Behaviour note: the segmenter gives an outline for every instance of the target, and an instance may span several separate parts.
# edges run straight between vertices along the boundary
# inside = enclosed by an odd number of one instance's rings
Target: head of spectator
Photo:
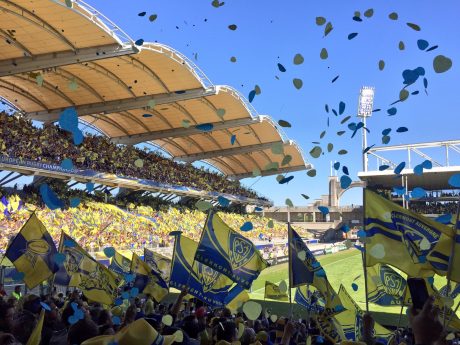
[[[34,314],[27,310],[23,310],[15,316],[13,320],[12,329],[12,333],[15,338],[21,343],[25,344],[28,340],[35,327],[37,323],[37,318]]]
[[[217,341],[216,345],[225,345],[230,344],[234,341],[237,340],[237,330],[235,322],[231,321],[219,321],[216,326],[216,341]]]
[[[14,311],[14,307],[8,304],[2,300],[0,300],[0,332],[8,333],[11,332],[13,323]]]
[[[79,345],[84,342],[84,341],[99,335],[99,330],[97,326],[93,321],[86,317],[85,318],[70,326],[67,337],[67,341],[68,345]]]

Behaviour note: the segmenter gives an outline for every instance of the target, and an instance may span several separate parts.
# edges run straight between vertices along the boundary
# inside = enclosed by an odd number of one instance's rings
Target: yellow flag
[[[435,273],[443,276],[447,274],[448,265],[454,233],[451,228],[403,208],[371,191],[365,189],[365,198],[366,266],[373,266],[380,262],[391,265],[414,277],[429,277]],[[452,281],[460,282],[460,270],[453,270]]]
[[[40,313],[38,321],[27,342],[26,345],[39,345],[41,341],[42,331],[44,320],[45,311],[43,308]]]
[[[287,291],[281,292],[280,287],[276,284],[266,281],[265,284],[265,293],[264,298],[269,299],[271,299],[283,301],[287,301],[288,299]]]

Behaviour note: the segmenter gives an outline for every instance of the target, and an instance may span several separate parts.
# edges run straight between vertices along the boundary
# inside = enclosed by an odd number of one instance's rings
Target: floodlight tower
[[[366,127],[367,129],[366,119],[371,116],[373,111],[374,91],[375,91],[374,87],[363,86],[360,91],[358,106],[358,112],[357,116],[361,118],[364,125],[362,129],[362,153],[367,147],[367,132]],[[367,154],[363,154],[363,171],[367,173],[368,167],[368,159]]]

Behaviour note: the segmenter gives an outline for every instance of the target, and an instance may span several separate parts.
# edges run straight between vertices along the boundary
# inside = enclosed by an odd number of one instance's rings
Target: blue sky
[[[297,205],[308,204],[299,193],[308,194],[312,200],[326,193],[331,161],[337,160],[348,167],[354,180],[361,167],[361,135],[351,139],[351,131],[339,122],[347,115],[355,116],[360,88],[364,85],[374,86],[376,91],[374,108],[382,108],[369,121],[369,144],[381,145],[381,131],[386,128],[393,128],[390,144],[399,144],[459,138],[459,118],[460,98],[458,94],[460,47],[457,42],[460,35],[460,2],[453,0],[438,2],[425,0],[389,1],[296,1],[227,0],[223,6],[216,8],[211,5],[211,0],[193,1],[166,0],[160,1],[127,1],[87,0],[88,3],[103,13],[132,37],[167,44],[191,58],[207,75],[214,84],[226,84],[235,87],[247,97],[257,83],[263,92],[254,98],[253,104],[260,114],[269,114],[276,120],[283,119],[291,122],[292,128],[286,128],[287,135],[298,142],[303,149],[307,158],[317,168],[317,176],[313,178],[307,176],[305,172],[294,173],[294,179],[287,185],[278,185],[275,176],[242,181],[281,205],[288,197]],[[428,87],[426,96],[421,79],[409,87],[408,91],[420,90],[419,94],[395,105],[398,111],[396,116],[388,117],[386,111],[396,99],[403,86],[402,70],[425,67]],[[453,59],[453,67],[445,73],[438,74],[433,71],[433,58],[441,54]],[[342,204],[361,204],[361,190],[352,190],[343,195]],[[332,22],[334,29],[327,37],[323,37],[324,26],[316,26],[315,19],[319,15]],[[340,118],[325,112],[325,103],[336,110],[340,101],[346,102],[346,110]],[[325,154],[316,160],[309,155],[313,141],[320,141]],[[436,50],[429,52],[418,50],[417,39],[426,39],[430,46],[439,45]],[[293,58],[298,52],[306,59],[302,65],[293,65]],[[292,85],[293,78],[303,79],[303,87],[299,91]],[[361,11],[362,23],[351,20],[355,11]],[[407,22],[417,23],[422,30],[417,32],[407,26]],[[326,48],[329,56],[326,60],[319,59],[321,48]],[[402,125],[410,129],[407,133],[396,134],[395,130]],[[362,13],[371,7],[374,11],[372,18],[365,18]],[[397,21],[389,20],[388,14],[396,11],[399,17]],[[327,153],[326,147],[329,142],[334,144],[333,153]],[[385,69],[379,72],[378,61],[385,60]],[[287,71],[281,74],[276,63],[284,65]],[[336,155],[339,149],[346,149],[348,154],[343,156]],[[359,34],[353,39],[348,41],[347,36],[354,31]],[[147,18],[153,13],[159,17],[152,23]],[[398,49],[399,41],[404,41],[405,50]],[[340,130],[347,130],[341,138],[335,134]],[[234,32],[227,28],[232,24],[238,25]],[[319,137],[323,130],[328,131],[321,141]],[[238,59],[235,64],[229,60],[233,55]],[[148,12],[145,17],[137,16],[142,11]],[[327,128],[328,115],[331,123]],[[337,81],[330,83],[338,75]]]

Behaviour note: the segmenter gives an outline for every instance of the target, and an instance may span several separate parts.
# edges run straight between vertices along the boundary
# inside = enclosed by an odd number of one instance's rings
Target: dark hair
[[[188,315],[190,316],[186,316],[183,320],[182,327],[181,327],[183,331],[185,331],[190,338],[198,339],[198,335],[200,331],[198,320],[192,315]]]
[[[98,322],[97,323],[98,325],[102,325],[109,324],[111,320],[110,316],[110,312],[107,310],[102,310],[99,314]]]
[[[99,330],[96,324],[91,320],[86,318],[81,320],[80,320],[69,328],[67,339],[69,344],[75,345],[79,345],[86,340],[94,337],[99,335]]]
[[[235,322],[231,321],[225,321],[223,322],[218,322],[216,326],[216,333],[217,341],[223,340],[228,342],[231,343],[234,339],[236,332],[236,326]]]
[[[17,340],[23,344],[27,343],[28,340],[37,323],[37,319],[35,315],[27,310],[24,310],[14,318],[12,328],[12,333]]]

